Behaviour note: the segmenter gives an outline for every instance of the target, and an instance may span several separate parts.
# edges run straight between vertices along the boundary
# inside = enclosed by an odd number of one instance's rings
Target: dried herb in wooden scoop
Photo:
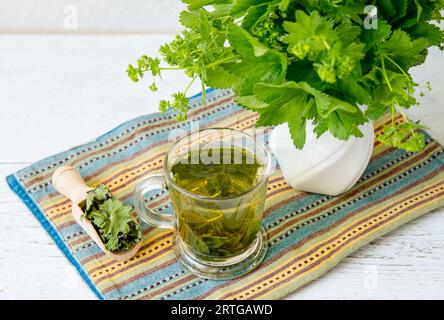
[[[136,223],[131,215],[133,208],[125,204],[121,201],[113,197],[109,189],[104,185],[100,185],[87,193],[86,205],[84,209],[84,217],[91,221],[105,245],[106,249],[113,251],[117,251],[128,250],[141,240],[142,233],[140,225]]]
[[[135,255],[141,246],[142,230],[137,218],[133,213],[133,208],[116,199],[105,185],[100,185],[96,188],[92,188],[85,184],[83,179],[75,168],[68,166],[61,166],[53,174],[52,182],[55,189],[72,201],[72,215],[75,220],[101,249],[108,256],[113,259],[122,261],[129,259]]]

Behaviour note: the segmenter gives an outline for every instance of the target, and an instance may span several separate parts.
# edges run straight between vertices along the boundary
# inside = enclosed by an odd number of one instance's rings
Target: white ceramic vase
[[[281,125],[274,128],[270,137],[270,146],[278,161],[284,177],[289,185],[297,190],[330,195],[338,195],[347,191],[355,185],[368,165],[373,150],[374,140],[374,134],[373,123],[369,122],[359,127],[365,136],[361,138],[352,137],[346,141],[342,141],[334,137],[328,132],[324,133],[318,140],[313,132],[313,127],[312,123],[307,123],[307,136],[306,143],[303,149],[299,150],[294,147],[287,124]]]

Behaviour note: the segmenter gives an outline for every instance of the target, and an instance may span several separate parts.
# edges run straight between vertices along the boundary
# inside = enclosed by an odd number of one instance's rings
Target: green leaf
[[[306,60],[296,60],[291,62],[288,66],[287,71],[287,80],[297,82],[306,82],[311,86],[319,90],[323,90],[328,87],[320,78],[314,68],[312,63]]]
[[[134,221],[131,215],[133,207],[124,205],[120,200],[114,199],[109,190],[106,186],[101,185],[88,193],[85,215],[98,230],[99,235],[104,243],[106,248],[111,251],[117,251],[130,249],[133,245],[141,240],[141,229],[139,224]]]
[[[233,0],[183,0],[181,1],[187,4],[190,11],[191,10],[199,9],[205,6],[212,5],[224,4],[228,4],[233,2]]]
[[[377,6],[383,17],[387,20],[396,15],[397,12],[392,0],[377,0]]]
[[[249,8],[253,6],[257,6],[267,4],[272,2],[275,0],[236,0],[230,12],[231,16],[237,17],[245,13]]]
[[[253,95],[248,95],[250,96],[243,96],[235,98],[235,102],[247,109],[253,111],[258,111],[269,106],[265,103],[259,100]]]
[[[268,9],[267,6],[261,5],[259,6],[251,6],[248,10],[246,15],[243,19],[242,22],[242,26],[245,30],[249,31],[256,26],[259,21],[268,13]]]
[[[376,29],[364,29],[361,35],[361,41],[365,43],[366,49],[367,50],[368,50],[379,44],[390,37],[391,31],[391,27],[387,22],[383,20],[379,20],[378,23],[378,28]]]
[[[306,140],[306,118],[295,118],[288,122],[289,130],[294,146],[298,149],[302,149],[305,144]]]
[[[403,17],[407,14],[408,0],[398,0],[396,3],[397,19],[399,16],[399,18]]]
[[[106,238],[108,233],[112,238],[118,238],[120,233],[121,235],[125,235],[129,232],[129,228],[128,223],[132,221],[130,214],[132,208],[128,206],[123,205],[121,201],[114,199],[109,199],[99,206],[99,209],[107,213],[109,217],[107,228],[103,229]]]
[[[329,96],[329,102],[330,102],[326,107],[326,112],[321,113],[318,109],[319,114],[323,117],[328,117],[332,112],[337,111],[342,111],[345,113],[356,113],[359,109],[354,105],[350,103],[343,100],[341,100],[331,96],[330,98]]]
[[[414,130],[425,128],[421,124],[417,123],[407,122],[399,124],[394,124],[386,125],[383,130],[382,134],[378,136],[378,140],[382,143],[393,147],[403,149],[409,152],[416,152],[422,150],[425,146],[425,138],[422,133]]]
[[[183,237],[184,242],[190,244],[192,248],[193,248],[198,252],[202,253],[203,254],[209,254],[210,250],[206,243],[200,238],[196,236],[191,228],[186,223],[184,230],[185,228],[185,231]]]
[[[213,7],[214,10],[212,11],[211,12],[212,15],[216,17],[224,17],[228,16],[231,9],[233,5],[233,3],[229,2],[221,4],[214,4]]]
[[[442,46],[444,41],[444,35],[440,28],[436,26],[429,23],[418,23],[413,26],[405,30],[413,39],[424,39],[428,41],[430,45],[438,46]]]
[[[423,63],[427,54],[426,49],[430,43],[425,39],[417,39],[412,41],[408,33],[404,31],[400,30],[395,30],[389,40],[382,43],[378,48],[377,53],[380,57],[386,55],[395,59],[398,64],[406,70],[410,67]]]
[[[328,130],[335,137],[341,140],[347,140],[351,136],[362,137],[362,133],[359,129],[358,126],[366,122],[366,120],[360,111],[353,113],[348,113],[341,110],[336,110],[330,114],[328,118],[324,119],[318,119],[314,122],[315,126],[315,132],[317,135],[319,137]]]
[[[221,67],[216,67],[214,68],[208,69],[206,72],[206,82],[208,86],[215,88],[221,88],[234,87],[238,86],[241,81],[238,77],[231,73]]]
[[[261,58],[244,58],[240,61],[241,62],[223,65],[224,69],[237,76],[238,79],[242,79],[234,87],[235,92],[239,95],[247,95],[251,94],[255,84],[259,82],[276,83],[284,82],[286,65],[284,56],[279,53],[274,51],[270,51]]]
[[[302,11],[296,11],[296,22],[284,22],[283,27],[289,34],[283,38],[283,41],[288,44],[288,51],[300,59],[308,59],[313,62],[313,65],[321,80],[328,83],[335,83],[337,79],[346,77],[353,69],[360,59],[364,58],[364,44],[352,41],[359,35],[360,29],[353,26],[348,22],[341,23],[336,27],[331,19],[321,17],[317,11],[314,11],[309,15]]]
[[[195,10],[191,11],[183,11],[180,13],[179,20],[182,25],[188,28],[193,29],[197,27],[199,23],[200,19],[200,14],[198,10]]]
[[[288,82],[282,85],[273,85],[259,84],[255,86],[254,92],[257,99],[268,104],[270,108],[276,111],[284,109],[287,105],[292,106],[292,112],[296,112],[300,116],[306,116],[307,112],[306,107],[301,108],[301,104],[309,105],[308,98],[312,99],[316,106],[318,113],[321,117],[326,118],[333,112],[338,110],[342,110],[345,112],[353,113],[357,112],[358,108],[350,103],[341,100],[317,90],[306,83]],[[278,119],[278,123],[268,123],[265,125],[273,125],[281,123]],[[280,118],[278,116],[279,112],[276,113],[276,118]],[[283,113],[281,117],[285,118],[285,113]]]
[[[209,41],[207,40],[211,37],[210,36],[211,29],[208,17],[208,16],[203,9],[199,11],[200,21],[200,35],[203,41]]]
[[[288,50],[302,60],[304,58],[309,54],[314,56],[323,51],[328,50],[337,39],[338,35],[333,31],[333,23],[328,19],[321,17],[316,10],[309,15],[302,11],[296,11],[296,22],[290,22],[286,21],[282,24],[284,28],[289,34],[283,38],[284,42],[290,45]]]
[[[269,49],[262,45],[246,31],[237,26],[232,26],[229,30],[229,39],[230,43],[236,50],[242,58],[237,62],[222,64],[223,69],[235,75],[240,81],[234,86],[235,92],[239,95],[250,95],[253,91],[253,87],[256,83],[263,82],[274,84],[278,84],[283,82],[285,78],[287,63],[286,57],[282,54],[275,50]]]
[[[372,101],[368,106],[373,109],[373,104],[377,105],[382,104],[389,108],[394,105],[396,105],[408,108],[416,104],[416,99],[412,96],[414,84],[411,79],[402,74],[388,70],[386,70],[386,77],[382,76],[383,71],[380,70],[381,75],[376,75],[381,78],[378,82],[379,84],[375,86],[372,95]],[[378,105],[374,108],[380,108]],[[386,83],[389,82],[390,86]]]
[[[312,106],[316,106],[317,112],[322,118],[331,119],[331,115],[340,111],[344,118],[346,113],[358,113],[358,108],[346,102],[333,97],[319,91],[305,83],[288,82],[281,85],[274,85],[260,84],[256,85],[254,90],[255,98],[263,103],[260,108],[256,108],[260,115],[257,126],[265,126],[278,125],[287,122],[296,148],[302,148],[305,143],[305,131],[306,119],[310,117],[310,113]],[[351,127],[343,129],[343,133],[337,133],[337,135],[343,137],[354,132]],[[332,130],[340,131],[331,124]],[[249,102],[253,101],[250,105],[254,103],[254,99],[249,98]]]
[[[146,74],[159,77],[162,69],[180,69],[193,79],[201,78],[202,87],[233,88],[238,97],[236,102],[248,109],[260,112],[259,125],[288,122],[295,145],[300,147],[304,139],[302,130],[306,119],[314,121],[317,135],[329,131],[341,139],[360,134],[357,126],[368,118],[375,119],[400,107],[407,108],[416,103],[413,94],[415,85],[409,73],[409,69],[424,62],[429,48],[434,45],[444,47],[444,33],[434,24],[442,20],[444,0],[378,0],[372,1],[356,0],[184,0],[189,9],[181,13],[180,20],[185,29],[172,41],[162,46],[159,52],[164,62],[175,68],[160,68],[160,59],[143,56],[137,61],[137,65],[129,65],[127,69],[128,76],[135,82],[141,81]],[[160,110],[175,109],[178,113],[178,119],[185,119],[189,109],[185,90],[174,95],[171,101],[164,101],[159,105]],[[367,29],[363,26],[364,8],[368,5],[376,5],[378,9],[378,29]],[[266,85],[271,87],[264,88],[268,96],[262,98],[256,88]],[[364,116],[357,105],[368,105]],[[294,109],[303,110],[305,116],[295,115]],[[152,91],[157,89],[156,82],[150,79]],[[283,94],[282,99],[276,93]],[[280,100],[281,104],[273,103]]]
[[[87,193],[86,205],[85,212],[88,213],[106,200],[112,197],[112,195],[110,191],[105,185],[101,184],[92,190]]]
[[[340,90],[348,100],[354,103],[361,104],[366,104],[370,103],[371,99],[371,94],[368,89],[364,88],[359,82],[357,78],[351,76],[338,80],[338,86]]]
[[[380,102],[375,102],[377,103],[373,103],[369,104],[367,109],[364,114],[368,118],[375,121],[381,117],[385,114],[390,111],[390,107],[385,104]]]
[[[326,117],[333,111],[334,111],[332,102],[334,98],[329,96],[326,94],[312,87],[306,83],[302,81],[299,85],[299,86],[302,90],[311,95],[314,99],[317,109],[318,112],[321,117]]]
[[[306,107],[310,105],[307,101],[309,97],[308,93],[301,89],[299,85],[293,82],[291,82],[281,85],[259,84],[255,86],[254,91],[256,99],[268,105],[267,106],[259,109],[260,117],[257,123],[257,126],[268,126],[281,124],[293,119],[304,117],[307,111]]]
[[[278,1],[277,5],[280,11],[284,13],[287,11],[290,5],[293,0],[282,0]]]
[[[110,221],[108,213],[106,211],[98,210],[94,210],[88,215],[88,219],[92,221],[95,225],[101,229],[109,229],[110,223]]]
[[[417,21],[419,22],[420,19],[423,11],[423,7],[421,5],[419,0],[414,0],[414,2],[417,8]]]
[[[251,57],[253,56],[258,57],[262,56],[270,50],[270,48],[251,35],[250,33],[244,30],[240,27],[234,25],[229,28],[228,38],[231,44],[239,53],[243,57]]]

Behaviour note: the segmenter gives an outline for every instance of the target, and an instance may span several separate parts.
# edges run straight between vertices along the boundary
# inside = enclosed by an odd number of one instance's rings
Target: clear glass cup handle
[[[144,179],[136,185],[135,190],[133,195],[134,199],[134,203],[135,209],[138,215],[142,221],[155,227],[169,229],[173,229],[173,214],[165,213],[158,211],[149,208],[145,202],[145,197],[150,191],[157,190],[161,190],[165,192],[169,192],[166,185],[166,180],[162,174],[156,174],[148,177]]]

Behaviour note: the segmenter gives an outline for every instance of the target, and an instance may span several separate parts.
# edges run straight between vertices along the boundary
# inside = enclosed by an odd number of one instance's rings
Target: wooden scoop
[[[83,212],[80,206],[81,203],[86,200],[87,192],[94,189],[85,184],[84,180],[76,169],[70,166],[62,166],[55,171],[52,177],[52,182],[55,189],[72,201],[72,214],[75,220],[103,251],[106,255],[115,260],[127,260],[134,256],[137,253],[141,246],[141,241],[138,243],[131,249],[127,251],[117,252],[113,252],[106,249],[104,244],[93,225],[88,219],[83,217]],[[138,223],[135,217],[132,218]]]

